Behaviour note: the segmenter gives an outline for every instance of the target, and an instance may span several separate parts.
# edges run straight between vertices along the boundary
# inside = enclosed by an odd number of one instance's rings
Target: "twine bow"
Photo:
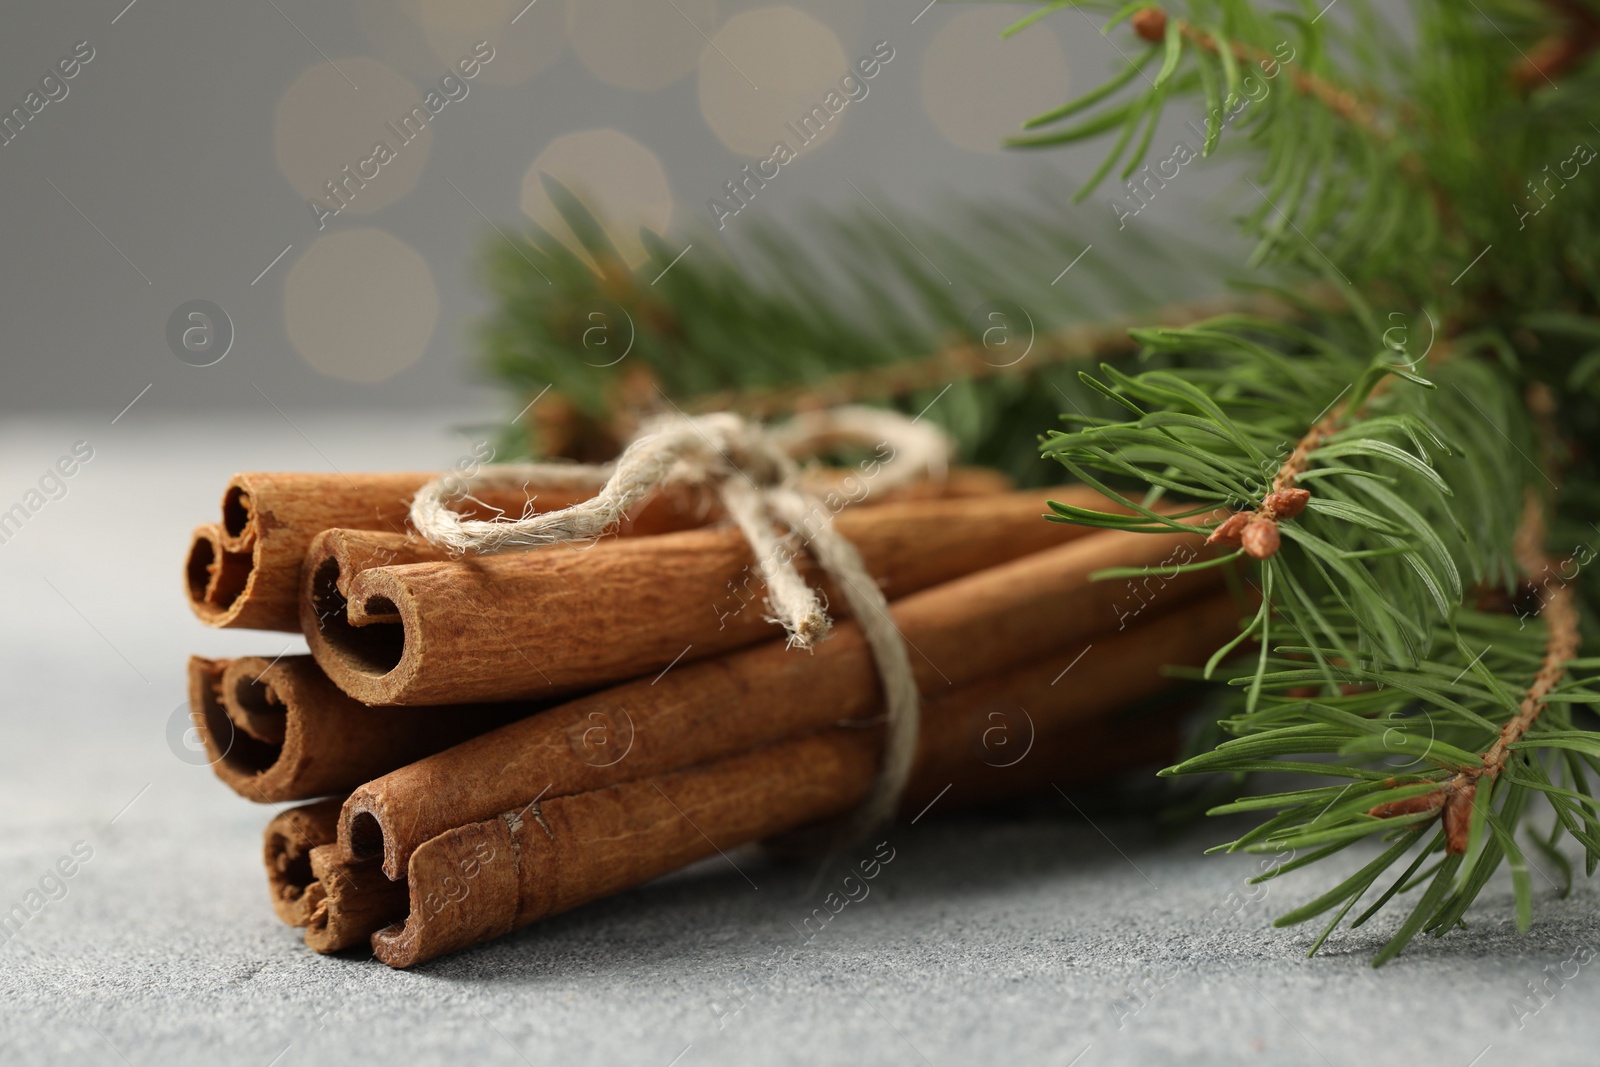
[[[769,428],[731,413],[660,416],[648,422],[612,465],[599,468],[559,463],[490,467],[466,479],[443,477],[420,488],[410,508],[410,522],[423,538],[454,553],[487,553],[593,541],[616,526],[634,506],[668,484],[712,487],[749,543],[767,588],[768,619],[785,627],[791,648],[809,649],[832,628],[823,597],[799,574],[790,541],[798,538],[844,596],[872,652],[885,699],[886,741],[882,767],[871,793],[855,815],[855,829],[863,832],[891,818],[910,776],[919,730],[919,699],[906,648],[883,595],[852,544],[835,530],[829,509],[801,484],[801,460],[831,446],[851,443],[894,450],[874,480],[884,489],[925,476],[943,476],[953,445],[941,430],[887,410],[848,406],[801,414],[782,427]],[[490,486],[514,488],[529,482],[587,484],[603,479],[604,483],[593,498],[561,510],[488,520],[464,518],[448,501]]]

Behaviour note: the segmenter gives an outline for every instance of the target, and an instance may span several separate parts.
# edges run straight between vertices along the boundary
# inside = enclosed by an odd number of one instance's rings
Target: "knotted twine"
[[[852,819],[852,832],[865,833],[892,818],[910,777],[919,732],[920,702],[904,639],[889,613],[887,601],[853,545],[835,530],[830,509],[801,483],[800,458],[845,443],[894,449],[874,479],[884,488],[944,473],[953,450],[949,437],[936,428],[887,410],[847,406],[798,415],[783,427],[769,428],[731,413],[662,416],[649,420],[612,465],[599,467],[561,463],[489,467],[466,477],[450,476],[429,482],[416,493],[409,521],[423,538],[455,554],[488,553],[561,544],[592,543],[627,517],[628,510],[658,490],[674,484],[712,488],[749,543],[767,588],[768,619],[786,629],[789,647],[808,650],[832,628],[823,597],[800,576],[787,541],[797,537],[844,596],[873,656],[885,700],[885,752],[875,785]],[[519,518],[469,519],[450,507],[452,498],[471,499],[474,490],[542,484],[590,484],[605,478],[595,497],[564,509],[535,515],[532,502]]]

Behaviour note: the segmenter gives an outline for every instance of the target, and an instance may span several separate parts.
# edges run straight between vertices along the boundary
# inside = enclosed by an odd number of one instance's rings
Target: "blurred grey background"
[[[91,410],[111,418],[138,395],[135,412],[294,409],[307,406],[433,407],[490,414],[510,404],[477,380],[471,326],[485,306],[476,274],[483,243],[547,213],[532,176],[540,169],[585,186],[624,235],[641,222],[677,233],[713,223],[708,202],[756,161],[856,63],[884,41],[893,58],[740,216],[699,239],[735,241],[752,214],[781,222],[809,203],[860,208],[859,198],[928,216],[951,195],[1013,201],[1044,185],[1065,198],[1092,169],[1105,145],[1033,155],[999,148],[1024,119],[1100,83],[1137,45],[1125,28],[1106,38],[1097,19],[1069,9],[1002,43],[999,30],[1031,9],[1026,5],[827,0],[772,6],[741,0],[270,0],[227,6],[185,0],[9,5],[0,22],[0,109],[19,108],[0,145],[1,411]],[[213,366],[193,367],[174,355],[167,331],[175,310],[199,299],[221,308],[232,324],[232,348]],[[1224,169],[1194,167],[1136,222],[1148,234],[1169,226],[1196,237]],[[494,54],[408,145],[389,131],[481,42]],[[384,138],[396,153],[362,188],[344,178]],[[320,220],[309,202],[342,178],[350,206]],[[1075,210],[1100,226],[1111,217],[1107,190]],[[1176,141],[1185,109],[1175,107],[1155,146]],[[70,79],[46,78],[77,50],[87,56]]]

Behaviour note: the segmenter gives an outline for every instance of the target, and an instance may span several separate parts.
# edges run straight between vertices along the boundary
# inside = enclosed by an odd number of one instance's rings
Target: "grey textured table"
[[[1562,902],[1542,880],[1533,931],[1516,937],[1504,883],[1484,894],[1470,932],[1420,944],[1380,972],[1366,962],[1397,917],[1390,915],[1304,959],[1307,931],[1273,932],[1270,917],[1327,886],[1327,872],[1288,876],[1253,901],[1242,894],[1259,859],[1200,856],[1227,828],[1213,823],[1167,838],[1136,821],[1051,807],[1009,817],[939,816],[888,833],[895,855],[870,890],[808,941],[796,931],[844,872],[772,866],[753,854],[713,862],[407,974],[358,958],[317,958],[271,916],[259,865],[259,833],[267,812],[236,798],[175,754],[167,736],[183,697],[182,661],[189,652],[274,654],[301,646],[287,635],[210,633],[191,620],[179,596],[179,560],[188,528],[211,515],[220,485],[231,469],[443,465],[470,451],[464,437],[400,434],[437,418],[188,421],[136,408],[112,426],[108,414],[11,423],[0,429],[0,511],[10,507],[75,440],[91,441],[95,456],[0,549],[0,688],[7,744],[0,746],[0,913],[22,903],[28,920],[0,946],[0,1064],[300,1064],[369,1061],[460,1064],[971,1063],[1111,1065],[1162,1062],[1494,1065],[1595,1062],[1600,966],[1565,963],[1600,940],[1600,899],[1588,883]]]

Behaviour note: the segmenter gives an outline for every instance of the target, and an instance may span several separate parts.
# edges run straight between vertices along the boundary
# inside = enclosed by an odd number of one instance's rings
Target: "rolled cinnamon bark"
[[[757,840],[805,823],[838,815],[864,797],[876,765],[875,739],[862,732],[835,730],[754,750],[696,768],[550,801],[522,814],[515,812],[450,830],[426,843],[411,859],[409,874],[410,911],[405,922],[385,928],[371,936],[375,955],[391,967],[408,967],[668,873],[730,844]],[[465,890],[453,898],[438,889],[457,880]],[[713,835],[711,844],[696,825]]]
[[[412,498],[421,486],[446,472],[334,473],[236,473],[223,494],[221,524],[197,528],[185,563],[186,589],[191,609],[209,626],[292,631],[300,629],[299,601],[301,561],[314,535],[331,528],[404,532]],[[543,511],[569,506],[591,497],[604,478],[600,469],[575,467],[569,476],[507,492],[487,488],[476,495],[479,518],[498,511],[519,515],[529,503]],[[708,493],[674,487],[643,503],[618,532],[645,534],[698,526],[717,511]],[[970,495],[994,492],[1007,487],[1003,475],[978,469],[961,469],[942,480],[907,485],[883,496]]]
[[[269,660],[257,656],[218,661],[192,656],[188,664],[191,714],[217,777],[244,798],[261,802],[309,799],[349,790],[406,764],[543,709],[537,703],[466,705],[448,708],[373,709],[356,702],[329,681],[309,655],[298,655]]]
[[[336,798],[284,810],[271,819],[264,832],[263,855],[272,905],[279,919],[290,926],[303,927],[308,922],[309,906],[305,892],[314,879],[309,854],[315,847],[327,845],[334,840],[341,801]]]
[[[234,475],[223,495],[221,524],[196,530],[185,571],[191,608],[206,625],[290,631],[299,629],[298,595],[301,560],[313,536],[331,527],[404,531],[412,495],[442,472],[410,472],[334,474],[258,472]],[[575,483],[534,486],[527,491],[484,498],[487,505],[517,513],[533,498],[541,509],[569,506],[591,495],[599,483],[592,474]]]
[[[675,770],[879,712],[881,692],[874,661],[857,624],[843,623],[809,655],[789,650],[780,640],[614,687],[522,720],[390,773],[353,791],[341,817],[339,844],[348,860],[383,856],[386,875],[401,877],[411,854],[423,841],[454,827],[519,808],[541,795],[556,797]],[[913,594],[891,604],[893,619],[906,640],[919,691],[929,697],[1042,657],[1114,628],[1133,583],[1089,580],[1093,573],[1113,566],[1158,566],[1175,555],[1197,559],[1200,537],[1104,531]],[[1161,578],[1142,623],[1177,608],[1193,595],[1219,583],[1221,571],[1210,569]],[[612,746],[596,754],[599,740]]]
[[[409,705],[516,699],[557,694],[654,672],[767,639],[775,632],[761,609],[762,574],[742,533],[726,526],[644,538],[621,539],[580,550],[565,545],[443,562],[422,562],[441,553],[416,539],[337,530],[318,535],[307,554],[301,623],[314,656],[337,685],[366,705]],[[1014,492],[977,498],[906,501],[842,511],[834,521],[890,599],[1087,535],[1089,529],[1044,522],[1045,501],[1056,496],[1084,506],[1103,506],[1104,497],[1082,488]],[[827,601],[841,611],[846,599],[834,591]]]
[[[926,783],[920,793],[909,793],[901,814],[915,816],[926,805],[937,800],[940,812],[1005,799],[1056,785],[1068,790],[1111,780],[1136,768],[1171,762],[1180,742],[1176,716],[1160,715],[1138,724],[1136,731],[1122,722],[1088,722],[1070,732],[1040,737],[1022,764],[996,767],[968,757],[917,770]],[[339,858],[335,844],[311,849],[312,882],[304,889],[307,911],[305,943],[316,952],[327,953],[370,945],[371,936],[386,927],[405,923],[411,903],[407,881],[389,881],[376,860],[348,863]],[[458,857],[456,870],[422,893],[419,905],[431,915],[457,903],[468,893],[482,863],[494,861],[493,848],[475,848],[471,857]],[[1086,749],[1103,753],[1091,763],[1079,758]]]
[[[186,562],[186,582],[191,605],[197,614],[224,612],[238,600],[250,576],[251,558],[248,553],[231,552],[224,548],[222,528],[216,524],[205,524],[195,528]]]
[[[844,815],[864,799],[877,773],[880,731],[831,729],[674,772],[526,805],[483,821],[445,831],[416,849],[408,862],[408,916],[371,938],[377,958],[394,967],[410,966],[647,881],[699,859],[811,823]],[[929,705],[916,776],[922,790],[933,789],[943,776],[967,786],[958,799],[982,799],[1066,777],[1084,779],[1102,768],[1081,766],[1090,757],[1103,764],[1121,759],[1121,732],[1102,727],[1080,730],[1085,719],[1167,685],[1154,667],[1165,660],[1196,665],[1237,625],[1240,610],[1227,596],[1127,633],[1104,639],[1079,662],[1077,652],[1031,667],[997,687],[988,680]],[[1009,780],[983,758],[975,761],[992,773],[973,775],[972,731],[988,729],[990,708],[1025,696],[1041,734],[1040,757],[1076,756],[1064,764],[1035,760],[1032,751],[1011,765]],[[1146,736],[1131,739],[1138,756],[1158,750]],[[1062,671],[1077,674],[1073,689],[1061,690]],[[1109,761],[1093,746],[1112,746],[1116,756]],[[1170,725],[1157,736],[1159,747],[1171,742]]]
[[[909,792],[901,813],[914,816],[935,799],[941,811],[1010,798],[1055,784],[1067,790],[1106,781],[1140,767],[1170,762],[1178,749],[1179,735],[1175,717],[1164,715],[1139,724],[1136,731],[1119,722],[1089,722],[1069,732],[1039,737],[1022,764],[998,766],[984,763],[969,754],[918,770],[918,792]],[[311,849],[312,882],[304,890],[307,912],[305,939],[307,946],[323,954],[370,944],[371,935],[385,927],[404,922],[411,906],[407,881],[389,881],[377,860],[349,863],[339,858],[336,844]],[[436,887],[422,893],[421,906],[434,913],[460,900],[468,892],[478,864],[494,855],[481,849]],[[1079,758],[1086,748],[1104,753],[1090,763]]]
[[[264,834],[264,858],[273,910],[286,925],[305,929],[306,944],[324,954],[367,942],[372,932],[406,914],[407,890],[404,882],[393,882],[383,875],[377,862],[344,863],[333,843],[340,800],[331,799],[282,811],[269,822]]]
[[[1128,669],[1130,658],[1144,656],[1144,665],[1198,663],[1234,629],[1239,609],[1224,595],[1097,644],[1089,651],[1073,650],[980,681],[928,704],[924,711],[915,770],[901,808],[903,815],[915,816],[937,799],[940,811],[1008,797],[1054,784],[1066,787],[1096,782],[1171,757],[1177,747],[1177,717],[1171,713],[1107,715],[1167,688],[1172,682],[1154,669]],[[320,952],[350,947],[383,927],[405,919],[410,902],[404,882],[390,882],[376,860],[344,861],[330,845],[311,851],[313,873],[330,866],[345,892],[325,895],[315,881],[306,890],[311,913],[306,942]],[[481,850],[473,857],[457,857],[457,871],[420,895],[419,904],[431,916],[469,894],[479,864],[494,857]],[[320,924],[337,934],[316,936]]]
[[[336,846],[329,844],[313,848],[309,853],[310,867],[314,880],[306,887],[303,896],[307,916],[305,943],[316,952],[328,953],[356,946],[367,947],[371,934],[406,913],[408,894],[406,883],[388,880],[375,860],[349,863],[340,859]]]

